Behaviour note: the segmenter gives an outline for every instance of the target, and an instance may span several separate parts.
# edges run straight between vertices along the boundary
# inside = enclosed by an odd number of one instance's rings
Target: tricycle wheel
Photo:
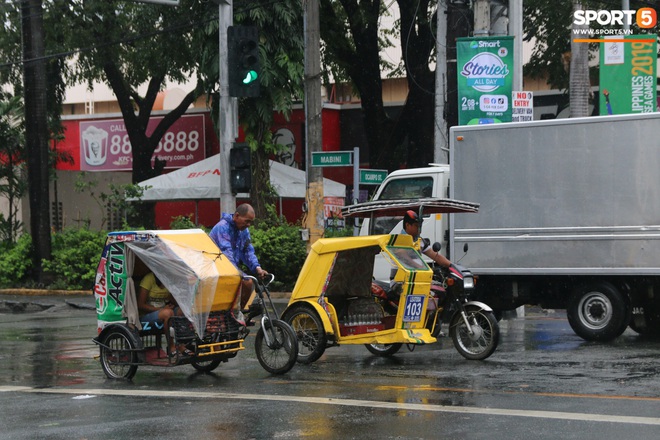
[[[374,343],[370,344],[365,344],[366,348],[373,354],[377,356],[387,357],[393,355],[399,351],[402,346],[402,343],[386,344],[381,344]]]
[[[191,360],[191,364],[197,371],[205,373],[214,371],[220,364],[221,360],[218,359],[214,360],[200,360],[194,359],[196,360]]]
[[[451,319],[450,324],[450,333],[455,347],[460,354],[467,359],[472,360],[483,360],[490,356],[495,350],[498,344],[499,338],[499,326],[493,313],[473,306],[471,307],[466,307],[466,313],[470,327],[467,326],[460,312],[456,312]]]
[[[327,342],[326,334],[321,320],[317,313],[310,307],[305,305],[298,304],[293,306],[285,312],[283,319],[292,326],[298,341],[298,362],[305,364],[309,364],[315,361],[321,357],[325,350]]]
[[[99,341],[100,345],[100,359],[103,371],[109,379],[132,379],[137,370],[137,359],[136,346],[128,330],[120,327],[116,327],[107,332]]]
[[[255,343],[255,347],[257,358],[264,369],[272,374],[283,374],[289,371],[295,364],[298,353],[298,346],[295,333],[292,329],[286,322],[279,320],[265,320],[262,326],[257,333]]]

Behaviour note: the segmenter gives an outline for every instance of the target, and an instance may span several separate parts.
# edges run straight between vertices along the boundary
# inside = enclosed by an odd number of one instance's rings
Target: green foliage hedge
[[[306,257],[306,243],[301,240],[299,227],[283,223],[279,224],[249,228],[255,252],[263,269],[273,273],[276,278],[270,290],[280,290],[289,291],[293,288]]]
[[[4,288],[11,287],[20,287],[28,277],[32,269],[32,262],[29,256],[32,243],[30,234],[24,234],[18,238],[17,243],[5,242],[0,243],[0,287]]]
[[[56,276],[50,288],[68,290],[92,290],[95,280],[96,271],[107,234],[103,232],[91,231],[87,229],[68,229],[52,234],[52,261],[44,261],[44,269]]]
[[[0,243],[0,288],[39,287],[68,290],[92,290],[95,279],[96,271],[107,233],[74,228],[52,233],[52,260],[44,262],[44,268],[54,276],[51,286],[35,286],[31,278],[32,264],[30,257],[31,236],[25,232],[15,244]],[[276,220],[269,220],[251,228],[252,241],[263,268],[276,275],[276,280],[271,289],[288,291],[292,289],[306,257],[306,244],[300,238],[299,227]],[[193,223],[180,218],[172,225],[178,228],[196,227]]]

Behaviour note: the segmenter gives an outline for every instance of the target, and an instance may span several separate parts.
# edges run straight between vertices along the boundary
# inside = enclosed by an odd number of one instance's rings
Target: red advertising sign
[[[132,170],[132,147],[122,119],[109,120],[79,121],[80,141],[80,169],[84,171],[99,171]],[[186,115],[177,120],[164,135],[155,151],[154,156],[167,162],[165,168],[180,168],[204,159],[205,155],[205,132],[204,115]],[[150,119],[147,131],[147,135],[152,132],[163,117],[155,117]]]

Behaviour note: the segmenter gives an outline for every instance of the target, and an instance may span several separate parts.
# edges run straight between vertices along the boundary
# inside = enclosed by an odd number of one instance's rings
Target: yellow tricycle
[[[312,246],[282,317],[296,332],[298,343],[298,362],[310,363],[320,358],[327,347],[345,344],[364,344],[371,353],[381,356],[389,356],[395,353],[406,343],[411,350],[417,345],[435,343],[443,321],[449,323],[449,333],[457,350],[467,359],[476,360],[485,359],[495,351],[499,337],[499,326],[491,308],[483,303],[469,298],[474,289],[474,278],[470,271],[455,264],[448,268],[430,268],[415,247],[411,236],[405,234],[319,239]],[[417,210],[420,219],[426,214],[468,212],[477,212],[478,204],[448,199],[425,199],[380,201],[348,206],[342,209],[344,216],[402,216],[407,210]],[[390,262],[392,280],[373,280],[374,262],[378,256]]]

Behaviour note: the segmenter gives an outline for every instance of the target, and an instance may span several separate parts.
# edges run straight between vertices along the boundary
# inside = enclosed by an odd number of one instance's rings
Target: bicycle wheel
[[[111,330],[99,341],[102,345],[100,347],[100,359],[102,368],[107,377],[111,379],[132,379],[137,370],[137,354],[135,351],[135,345],[127,330],[120,327],[116,327]]]
[[[298,353],[298,345],[295,333],[291,327],[283,321],[279,320],[266,320],[256,335],[255,346],[256,354],[259,362],[265,370],[272,374],[283,374],[289,371],[295,364]]]

